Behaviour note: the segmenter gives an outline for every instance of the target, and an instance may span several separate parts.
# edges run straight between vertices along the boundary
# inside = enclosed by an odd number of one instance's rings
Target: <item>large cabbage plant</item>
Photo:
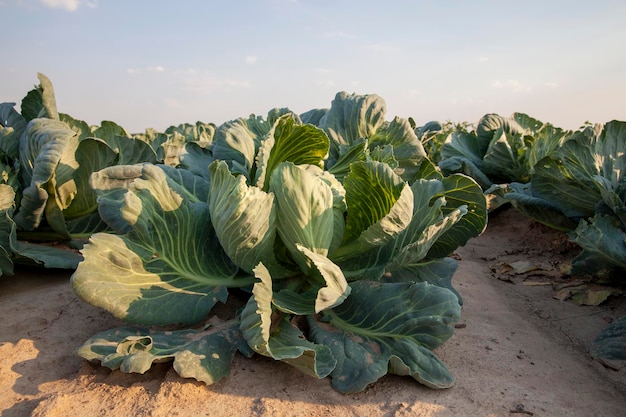
[[[454,323],[459,319],[461,300],[450,283],[457,261],[447,256],[486,228],[486,203],[479,185],[461,173],[444,178],[426,158],[412,129],[403,120],[383,121],[385,105],[381,97],[338,94],[330,108],[297,115],[284,108],[271,111],[266,118],[255,116],[233,120],[216,128],[209,147],[187,144],[181,150],[178,167],[150,163],[107,167],[91,175],[91,185],[98,197],[99,214],[115,233],[95,233],[82,251],[84,258],[70,280],[77,295],[133,325],[103,332],[85,341],[78,354],[110,368],[143,373],[155,362],[171,359],[178,374],[211,384],[228,374],[234,354],[261,355],[279,360],[317,378],[331,376],[333,388],[345,393],[361,391],[387,373],[410,376],[429,387],[444,388],[453,385],[453,376],[433,351],[453,335]],[[241,308],[226,319],[215,316],[217,305],[242,300]]]

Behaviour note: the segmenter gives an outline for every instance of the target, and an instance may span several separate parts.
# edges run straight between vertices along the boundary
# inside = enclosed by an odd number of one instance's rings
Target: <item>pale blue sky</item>
[[[516,110],[564,128],[577,129],[584,121],[605,122],[613,119],[626,120],[626,0],[538,1],[279,0],[167,1],[149,0],[0,0],[2,55],[0,62],[0,102],[18,102],[38,82],[36,72],[44,72],[54,83],[59,110],[94,125],[109,119],[136,133],[150,126],[162,131],[171,124],[200,121],[218,123],[252,114],[265,116],[273,107],[288,107],[297,113],[329,106],[337,91],[381,95],[387,103],[387,118],[412,116],[419,125],[432,120],[473,121],[490,112],[508,116]]]

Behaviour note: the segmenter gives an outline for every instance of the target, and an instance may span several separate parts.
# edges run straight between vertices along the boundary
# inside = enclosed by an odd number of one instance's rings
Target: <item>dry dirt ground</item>
[[[626,313],[626,296],[612,296],[600,306],[581,306],[564,298],[563,291],[554,291],[570,281],[561,273],[577,249],[564,236],[527,219],[510,208],[491,215],[487,231],[455,252],[460,265],[452,281],[464,298],[462,317],[452,338],[436,351],[456,377],[455,387],[444,390],[431,390],[406,377],[386,376],[360,394],[344,395],[333,390],[328,379],[318,380],[305,376],[288,366],[265,358],[236,357],[229,377],[211,386],[178,377],[168,364],[160,364],[143,375],[113,372],[75,356],[75,349],[92,334],[121,324],[106,313],[84,303],[75,297],[69,285],[67,272],[21,270],[16,276],[0,278],[0,409],[2,417],[37,416],[426,416],[430,417],[461,416],[623,416],[626,409],[626,370],[623,363],[602,364],[589,356],[588,348],[595,335],[612,320]]]

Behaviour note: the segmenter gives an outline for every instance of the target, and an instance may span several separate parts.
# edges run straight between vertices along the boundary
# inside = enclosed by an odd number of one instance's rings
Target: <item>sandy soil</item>
[[[120,324],[106,313],[83,303],[75,297],[69,285],[67,272],[21,270],[16,276],[0,278],[0,408],[2,417],[33,416],[434,416],[621,416],[626,408],[626,370],[623,363],[602,364],[588,356],[588,347],[595,335],[612,320],[626,313],[625,297],[613,296],[600,306],[580,306],[570,300],[562,301],[553,297],[556,286],[567,282],[561,271],[576,250],[563,235],[539,225],[508,209],[491,216],[488,230],[455,253],[460,265],[453,282],[464,298],[462,318],[452,338],[436,351],[456,376],[455,387],[445,390],[430,390],[407,377],[387,376],[357,395],[344,395],[333,390],[328,379],[318,380],[305,376],[288,366],[265,358],[236,357],[229,377],[211,386],[178,377],[168,364],[160,364],[143,375],[113,372],[77,357],[74,352],[83,341],[97,332]],[[520,261],[530,262],[534,270],[522,273],[510,266]]]

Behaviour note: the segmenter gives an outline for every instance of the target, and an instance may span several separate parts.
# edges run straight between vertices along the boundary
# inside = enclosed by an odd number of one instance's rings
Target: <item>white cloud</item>
[[[253,55],[249,55],[245,57],[245,63],[249,65],[252,65],[256,63],[258,58],[257,56]]]
[[[558,82],[550,81],[540,82],[529,84],[524,84],[518,80],[512,79],[506,80],[494,80],[491,85],[492,88],[495,89],[507,91],[514,93],[532,93],[535,86],[538,89],[546,88],[547,89],[555,89],[559,88]]]
[[[478,60],[478,62],[482,63],[490,61],[488,57],[479,57]]]
[[[159,73],[167,71],[166,70],[166,68],[160,65],[156,65],[158,66],[153,66],[141,68],[134,67],[128,68],[126,70],[127,74],[133,75],[137,75],[142,73],[145,72],[155,72]]]
[[[97,7],[97,1],[95,0],[44,0],[40,0],[40,3],[47,7],[54,8],[62,9],[73,12],[77,10],[83,4],[89,7],[93,8]]]
[[[249,80],[245,79],[232,78],[225,74],[220,75],[204,69],[192,67],[184,68],[167,68],[161,65],[144,67],[130,67],[126,69],[126,73],[131,76],[154,77],[158,77],[165,82],[174,84],[183,91],[192,93],[196,95],[202,95],[211,94],[217,91],[251,88],[252,84]],[[163,102],[170,108],[178,108],[179,104],[174,99],[163,99]],[[167,78],[161,78],[162,74],[167,74]]]
[[[165,68],[162,66],[159,65],[155,66],[147,67],[146,70],[150,72],[165,72]]]
[[[208,94],[220,89],[232,87],[233,88],[247,88],[251,86],[251,84],[248,80],[228,78],[221,78],[207,71],[202,71],[194,69],[187,69],[182,72],[184,88],[187,91],[199,94]]]
[[[492,88],[499,89],[504,89],[510,91],[514,93],[527,93],[531,91],[530,87],[522,84],[521,82],[517,80],[510,79],[505,81],[497,80],[493,81]]]

